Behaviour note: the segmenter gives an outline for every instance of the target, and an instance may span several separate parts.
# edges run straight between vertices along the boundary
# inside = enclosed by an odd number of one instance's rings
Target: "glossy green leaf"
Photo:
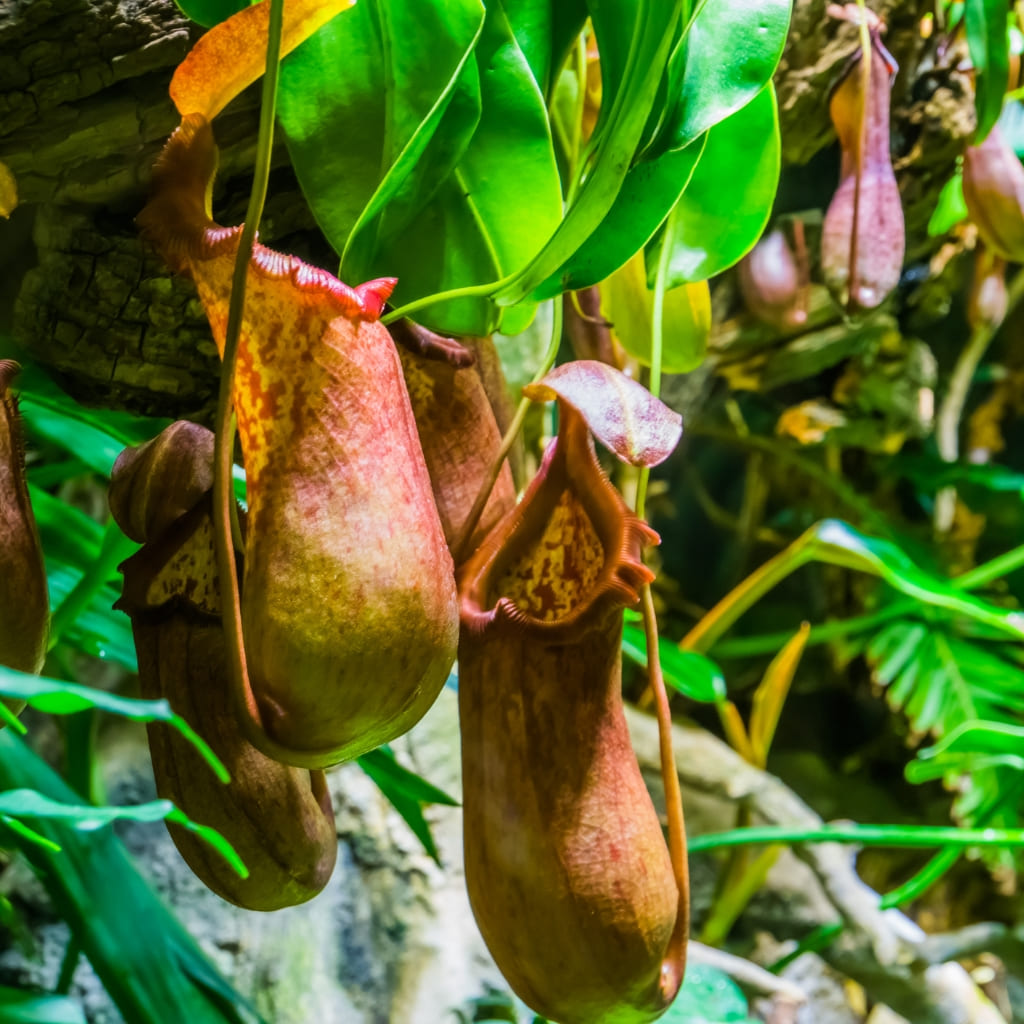
[[[354,274],[353,283],[366,277],[379,237],[398,230],[427,201],[453,166],[472,133],[479,113],[472,70],[462,78],[485,15],[479,0],[431,0],[427,2],[363,0],[343,19],[334,19],[282,61],[278,114],[299,181],[321,228],[338,253],[346,253],[341,275]],[[428,156],[427,151],[444,120],[444,131]],[[453,97],[458,97],[458,110],[446,118]]]
[[[193,822],[169,800],[161,799],[131,806],[99,806],[53,800],[32,788],[16,788],[0,792],[0,815],[16,818],[43,819],[64,821],[81,830],[94,830],[117,821],[133,821],[141,823],[164,821],[191,831],[217,851],[243,878],[248,877],[248,871],[233,848],[213,828]]]
[[[703,703],[716,703],[726,699],[726,686],[724,677],[718,666],[708,658],[695,652],[682,650],[675,644],[662,638],[658,640],[661,667],[666,681],[672,688],[690,699]],[[647,663],[646,637],[643,629],[627,624],[623,631],[622,649],[625,656],[646,669]]]
[[[392,791],[399,791],[419,803],[449,806],[459,806],[458,801],[442,790],[400,764],[389,746],[384,745],[362,756],[358,759],[361,766],[375,781],[387,777]]]
[[[99,553],[103,537],[103,527],[79,509],[29,483],[30,498],[45,555],[70,565],[83,567],[89,565]]]
[[[116,578],[117,567],[138,550],[139,545],[125,536],[112,517],[108,522],[103,534],[99,550],[94,561],[86,566],[85,570],[71,589],[64,594],[55,602],[50,624],[49,646],[52,647],[71,630],[84,612],[99,599],[105,603],[105,595],[109,594],[108,582],[112,577]]]
[[[553,296],[563,291],[582,289],[603,281],[623,265],[651,239],[685,191],[697,166],[704,148],[706,135],[685,148],[665,153],[653,160],[643,160],[630,168],[610,210],[595,231],[559,269],[533,291],[534,298]]]
[[[526,61],[542,95],[547,96],[552,70],[553,23],[556,16],[555,9],[558,5],[557,0],[501,0],[501,4],[516,42]],[[578,24],[582,27],[582,16]]]
[[[238,11],[249,5],[249,0],[175,0],[177,6],[186,16],[205,28],[209,28],[219,23]]]
[[[501,289],[496,298],[503,304],[515,304],[526,297],[561,268],[603,221],[613,204],[633,160],[655,99],[683,6],[681,0],[592,0],[589,6],[597,43],[602,55],[602,84],[603,98],[601,114],[584,160],[588,175],[573,193],[563,221],[535,258]],[[551,293],[542,289],[533,299],[545,298]]]
[[[1000,0],[964,0],[964,22],[969,52],[975,69],[975,105],[977,116],[977,127],[974,139],[974,145],[981,144],[999,117],[1009,76],[1009,43],[1007,6]]]
[[[91,687],[65,681],[36,676],[0,666],[0,695],[24,700],[37,709],[50,714],[72,714],[89,709],[100,710],[139,722],[160,722],[174,728],[193,745],[223,782],[229,781],[228,772],[209,746],[186,721],[174,712],[167,700],[140,700],[124,697]]]
[[[946,233],[969,216],[963,192],[963,173],[959,169],[942,188],[927,227],[928,237],[935,237]]]
[[[63,821],[38,819],[38,829],[60,848],[59,852],[27,842],[5,828],[0,828],[4,846],[18,848],[32,867],[125,1020],[138,1024],[167,1024],[169,1007],[177,1019],[196,1024],[251,1024],[262,1019],[222,977],[139,874],[123,846],[109,826],[85,833]],[[78,797],[55,772],[22,742],[7,731],[0,732],[0,790],[33,789],[52,801],[75,803]]]
[[[357,759],[360,766],[374,782],[420,841],[428,855],[440,866],[440,856],[429,825],[423,813],[423,805],[428,804],[439,804],[458,807],[458,802],[441,790],[399,764],[390,748],[386,744]]]
[[[78,614],[63,638],[66,644],[91,656],[119,664],[130,672],[137,672],[137,662],[130,620],[124,612],[112,608],[120,596],[120,588],[108,584],[95,593],[90,604]],[[53,559],[47,559],[47,576],[52,608],[58,606],[81,580],[83,576],[82,570]]]
[[[764,229],[772,209],[779,178],[781,159],[777,105],[773,85],[767,86],[749,104],[709,130],[705,147],[687,186],[675,208],[667,282],[670,288],[686,282],[705,280],[735,264],[754,246]],[[647,245],[646,254],[649,279],[653,279],[665,240],[665,228]]]
[[[699,963],[687,965],[684,983],[673,1003],[661,1019],[664,1024],[732,1024],[749,1021],[747,1001],[734,981],[719,969]]]
[[[917,849],[936,847],[1024,847],[1024,829],[1006,829],[994,828],[972,829],[937,826],[889,825],[841,823],[810,828],[779,826],[750,827],[697,836],[688,841],[688,849],[693,853],[738,846],[783,843],[834,842],[855,845]]]
[[[0,986],[0,1024],[87,1024],[84,1012],[77,1002],[67,997],[44,994]]]
[[[743,108],[760,93],[771,80],[783,50],[790,21],[790,0],[709,0],[701,5],[670,62],[669,70],[671,107],[655,146],[660,151],[688,146],[701,134]]]
[[[401,235],[390,238],[366,270],[366,277],[392,273],[399,278],[395,304],[455,288],[487,284],[528,263],[560,223],[562,206],[558,174],[543,100],[500,4],[490,5],[474,56],[474,65],[479,68],[480,120],[456,167]],[[440,333],[471,334],[491,333],[502,313],[487,297],[467,298],[424,309],[416,318]],[[517,313],[507,312],[502,322],[507,331],[514,331]],[[532,306],[525,311],[526,323],[532,316]]]

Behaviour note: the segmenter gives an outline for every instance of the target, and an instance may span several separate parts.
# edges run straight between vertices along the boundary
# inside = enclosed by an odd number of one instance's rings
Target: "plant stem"
[[[1024,829],[960,828],[949,826],[907,826],[850,824],[846,825],[826,825],[816,828],[797,828],[786,826],[763,826],[703,835],[692,838],[689,842],[690,852],[704,852],[721,848],[753,844],[834,842],[844,844],[901,848],[996,846],[1024,847]]]
[[[273,137],[284,0],[270,0],[266,68],[263,83],[254,180],[235,262],[225,339],[215,425],[214,506],[214,537],[223,608],[223,621],[233,694],[244,724],[250,729],[260,722],[259,710],[252,693],[248,675],[241,618],[240,596],[233,540],[232,517],[235,507],[233,497],[233,455],[235,431],[232,394],[235,364],[243,317],[248,269],[267,192]]]
[[[677,962],[684,952],[689,926],[689,876],[684,815],[679,778],[675,763],[672,739],[672,719],[668,696],[660,663],[657,621],[650,584],[642,586],[641,601],[647,649],[647,665],[649,686],[654,695],[659,738],[659,751],[667,821],[668,847],[679,898],[676,922],[666,955],[666,961]]]

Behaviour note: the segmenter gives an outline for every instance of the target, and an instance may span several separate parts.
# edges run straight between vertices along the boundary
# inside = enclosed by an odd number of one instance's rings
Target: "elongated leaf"
[[[701,5],[670,62],[670,109],[655,148],[679,149],[744,107],[770,82],[782,53],[789,25],[790,0],[709,0]]]
[[[721,671],[716,664],[706,657],[695,652],[680,650],[675,644],[660,638],[659,643],[660,664],[666,681],[672,688],[690,699],[703,703],[718,703],[726,698],[726,684]],[[628,624],[624,626],[622,647],[624,655],[645,668],[647,664],[646,636],[642,629]]]
[[[600,282],[621,267],[651,239],[685,191],[703,152],[707,136],[701,136],[687,147],[667,152],[652,160],[643,160],[630,168],[612,206],[600,224],[578,249],[549,278],[534,289],[533,298],[552,296],[566,290],[578,290]]]
[[[390,748],[386,745],[358,758],[359,765],[374,782],[417,837],[430,857],[440,865],[440,856],[429,825],[423,813],[423,805],[428,804],[458,805],[457,801],[424,779],[399,764]]]
[[[36,993],[0,986],[0,1024],[86,1024],[86,1018],[83,1010],[75,1001],[67,997]]]
[[[393,790],[400,791],[420,804],[438,804],[448,806],[459,806],[458,801],[442,790],[400,764],[389,746],[385,745],[361,756],[358,760],[362,768],[376,780],[387,777]]]
[[[82,830],[95,830],[116,821],[133,821],[143,823],[163,821],[177,825],[194,833],[212,846],[243,878],[248,876],[248,871],[232,847],[213,828],[193,822],[169,800],[157,800],[130,806],[99,806],[68,803],[51,799],[32,788],[19,788],[0,791],[0,815],[16,818],[42,819],[67,821]]]
[[[547,96],[552,72],[553,23],[557,17],[554,9],[559,5],[551,0],[500,0],[518,46],[525,58],[542,96]],[[577,24],[581,28],[584,20],[583,7],[579,4],[581,15]]]
[[[110,826],[85,833],[62,821],[39,819],[37,828],[60,847],[60,853],[18,840],[17,835],[3,830],[4,845],[17,846],[28,860],[122,1014],[132,1024],[168,1024],[168,1009],[172,1007],[175,1019],[197,1024],[248,1024],[261,1018],[212,966],[182,926],[163,905],[139,874]],[[33,789],[51,800],[74,804],[77,795],[36,755],[8,731],[0,732],[0,790]]]
[[[975,84],[975,105],[978,121],[974,143],[980,144],[999,118],[1009,75],[1008,15],[1006,5],[997,0],[965,0],[964,21],[970,55],[976,71]]]
[[[51,714],[72,714],[89,709],[100,710],[140,722],[162,722],[178,730],[182,736],[192,743],[222,781],[228,782],[229,776],[224,766],[202,738],[179,716],[173,712],[167,700],[140,700],[123,697],[79,684],[36,676],[0,666],[0,695],[24,700],[39,710]]]
[[[88,409],[74,400],[61,389],[36,365],[27,363],[17,378],[20,410],[30,439],[44,439],[62,447],[91,469],[108,478],[114,460],[123,448],[149,440],[167,425],[167,420],[136,416],[127,413]]]
[[[330,23],[282,63],[279,116],[300,185],[322,230],[338,253],[346,253],[341,272],[355,281],[371,275],[365,269],[376,258],[379,236],[398,232],[430,200],[465,150],[480,115],[479,80],[471,52],[483,24],[484,12],[479,0],[431,0],[427,2],[364,0],[349,14]],[[390,225],[382,222],[394,197]],[[339,147],[337,139],[351,140]]]
[[[524,395],[535,401],[550,401],[558,398],[568,403],[582,415],[592,433],[621,460],[640,466],[656,466],[671,454],[682,436],[682,418],[637,382],[606,364],[593,360],[578,360],[558,367],[545,376],[542,381],[523,388]]]
[[[391,232],[371,262],[364,265],[357,276],[375,276],[382,272],[398,276],[395,304],[447,290],[493,282],[528,263],[560,223],[562,206],[559,180],[544,102],[499,2],[490,5],[473,57],[479,72],[479,120],[469,142],[450,175],[402,232]],[[482,334],[491,332],[501,319],[502,329],[511,332],[521,329],[514,321],[530,321],[533,307],[504,313],[487,298],[477,296],[429,308],[416,316],[437,331],[458,334]]]
[[[559,269],[597,228],[612,206],[634,157],[655,98],[683,6],[680,0],[608,0],[589,4],[599,51],[602,55],[602,109],[589,149],[588,174],[581,187],[577,190],[561,224],[534,260],[501,289],[496,298],[503,304],[515,304],[529,295]],[[550,296],[550,292],[532,296],[536,299]]]
[[[808,639],[811,624],[804,622],[799,630],[771,661],[754,695],[748,730],[750,743],[756,766],[765,769],[769,751],[783,707]]]
[[[903,593],[938,607],[946,608],[995,627],[1007,635],[1024,638],[1024,614],[1006,610],[965,594],[942,579],[928,575],[917,568],[905,553],[890,542],[866,537],[838,520],[824,520],[814,528],[814,536],[827,560],[877,574]]]
[[[738,262],[756,244],[768,220],[778,185],[781,162],[777,104],[773,85],[769,84],[750,103],[709,130],[703,152],[670,221],[672,225],[671,252],[667,284],[671,288],[683,283],[708,279]],[[665,237],[664,227],[646,248],[648,279],[653,280]]]
[[[137,661],[129,617],[123,612],[112,607],[120,596],[120,588],[108,584],[95,594],[92,601],[77,617],[64,636],[64,641],[70,646],[91,656],[115,662],[130,672],[137,672]],[[58,606],[82,579],[83,571],[51,558],[47,564],[47,576],[52,608]]]

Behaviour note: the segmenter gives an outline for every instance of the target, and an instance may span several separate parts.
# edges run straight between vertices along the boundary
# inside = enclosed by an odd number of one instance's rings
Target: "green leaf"
[[[27,363],[16,379],[19,405],[29,438],[43,438],[63,448],[94,471],[108,478],[114,461],[124,447],[148,440],[161,431],[169,421],[135,416],[130,414],[87,409],[65,393],[38,367]]]
[[[708,658],[695,652],[682,650],[675,644],[659,637],[659,653],[661,666],[666,682],[677,691],[690,699],[703,703],[718,703],[726,698],[726,686],[724,677],[718,666]],[[646,669],[647,665],[646,637],[643,629],[627,624],[623,630],[622,650],[625,656]]]
[[[705,132],[751,102],[769,82],[780,57],[789,22],[790,0],[703,3],[669,61],[666,102],[670,107],[649,154],[631,166],[609,212],[588,239],[550,277],[533,291],[533,298],[548,297],[565,290],[584,288],[603,280],[647,244],[686,189],[703,150]],[[728,62],[721,59],[724,51],[730,54]]]
[[[846,645],[848,653],[862,648],[877,681],[885,687],[889,706],[905,714],[916,734],[937,736],[939,743],[918,752],[917,760],[906,767],[907,778],[914,783],[941,777],[955,785],[957,795],[952,811],[965,824],[981,824],[975,819],[979,809],[988,806],[986,824],[1016,825],[1020,822],[1007,773],[1024,768],[1024,759],[1003,756],[1019,752],[1016,721],[1024,714],[1024,656],[1018,643],[967,636],[964,620],[936,617],[924,623],[913,617],[902,617],[886,624],[867,640]]]
[[[176,6],[189,18],[205,28],[210,28],[249,5],[250,0],[175,0]]]
[[[1006,6],[1001,0],[965,0],[964,19],[969,52],[976,71],[975,84],[975,105],[978,122],[973,144],[977,145],[981,143],[999,118],[1009,75],[1009,51],[1008,14]]]
[[[919,569],[905,553],[893,543],[864,535],[842,521],[829,519],[819,522],[793,543],[800,546],[799,564],[815,559],[878,575],[896,589],[929,605],[962,614],[976,621],[993,627],[1002,633],[1017,638],[1024,638],[1024,613],[1006,610],[966,594],[943,579],[928,574]]]
[[[973,829],[937,826],[891,825],[840,823],[814,827],[762,826],[736,829],[724,832],[696,836],[688,842],[688,849],[693,853],[738,846],[783,843],[835,842],[845,844],[914,849],[937,847],[967,848],[974,846],[992,848],[1007,847],[1024,848],[1024,829],[1009,829],[991,828]]]
[[[708,965],[694,963],[687,966],[684,983],[673,1003],[660,1020],[665,1024],[730,1024],[749,1021],[747,1001],[738,986],[723,971]]]
[[[208,745],[185,720],[175,713],[167,700],[141,700],[123,697],[80,684],[37,676],[0,666],[0,695],[24,700],[38,710],[51,714],[72,714],[89,709],[100,710],[139,722],[162,722],[174,728],[193,745],[223,782],[229,781],[230,777],[226,769]]]
[[[143,823],[162,821],[173,823],[194,833],[221,854],[242,878],[248,877],[248,871],[231,845],[212,828],[193,822],[169,800],[157,800],[131,806],[96,806],[52,800],[31,787],[0,791],[0,816],[67,821],[82,830],[93,830],[118,821],[133,821]]]
[[[554,274],[534,289],[533,298],[554,296],[564,291],[581,289],[601,282],[623,265],[650,240],[687,188],[704,150],[706,136],[702,136],[685,148],[665,153],[653,160],[643,160],[630,168],[610,210],[597,228]]]
[[[66,997],[32,992],[6,987],[0,987],[0,1024],[86,1024],[86,1018],[83,1010],[75,1001]]]
[[[419,803],[452,806],[459,806],[459,802],[442,790],[400,764],[389,746],[384,745],[362,756],[358,759],[361,766],[375,781],[386,778],[392,792],[400,792]]]
[[[392,0],[362,0],[345,18],[332,20],[282,62],[278,113],[299,182],[324,233],[342,258],[342,275],[355,275],[353,283],[370,275],[380,241],[400,231],[431,198],[465,149],[479,116],[479,84],[471,52],[483,24],[484,12],[479,0]]]
[[[552,0],[501,0],[505,16],[542,96],[547,96],[552,72],[552,57],[553,25],[556,15],[554,8],[560,5]],[[577,31],[581,28],[585,17],[585,10],[580,2],[580,12]]]
[[[368,277],[391,273],[399,278],[395,305],[445,291],[494,282],[528,263],[560,223],[562,206],[559,178],[543,99],[500,3],[490,4],[473,59],[479,70],[479,121],[456,167],[400,235],[391,235],[366,270]],[[489,334],[500,320],[506,330],[516,330],[513,320],[532,317],[532,307],[503,313],[486,297],[461,299],[426,309],[416,318],[440,333]]]
[[[702,4],[672,57],[669,68],[671,108],[654,146],[660,150],[687,147],[703,133],[749,104],[771,80],[783,50],[790,21],[790,0],[730,0],[723,2],[710,1]]]
[[[928,237],[934,237],[945,234],[958,224],[967,219],[969,215],[963,192],[963,172],[958,169],[942,188],[927,227]]]
[[[85,833],[60,820],[39,819],[38,829],[60,848],[60,853],[26,842],[7,829],[0,829],[6,846],[18,848],[29,862],[126,1021],[136,1024],[166,1024],[170,1007],[175,1019],[197,1024],[248,1024],[262,1020],[201,953],[194,941],[149,888],[109,826]],[[54,801],[74,804],[77,795],[34,753],[7,730],[0,733],[0,790],[31,789]]]
[[[429,856],[440,865],[440,855],[422,809],[424,804],[439,804],[458,807],[458,802],[441,790],[399,764],[389,746],[384,745],[357,759],[364,771],[374,782],[418,838]]]
[[[775,199],[781,163],[777,105],[773,85],[769,84],[746,106],[710,129],[701,157],[674,211],[667,287],[707,279],[735,264],[752,248],[764,230]],[[649,280],[654,278],[665,236],[664,228],[645,249]]]
[[[63,642],[88,655],[119,664],[130,672],[137,672],[137,662],[130,620],[124,612],[112,608],[120,596],[120,589],[108,584],[97,592],[90,603],[77,617],[64,636]],[[51,558],[47,558],[47,574],[51,607],[57,607],[83,578],[82,570]]]
[[[602,110],[584,160],[587,173],[579,188],[573,191],[563,220],[536,257],[502,288],[496,297],[501,304],[517,304],[559,270],[597,228],[612,207],[634,157],[657,94],[660,81],[683,7],[682,0],[592,0],[589,6],[597,43],[602,55]],[[541,289],[532,299],[546,298],[549,293]]]

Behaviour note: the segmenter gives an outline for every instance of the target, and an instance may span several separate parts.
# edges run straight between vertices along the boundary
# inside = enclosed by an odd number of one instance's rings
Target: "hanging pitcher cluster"
[[[534,1009],[560,1024],[651,1021],[667,1008],[683,980],[688,904],[684,853],[671,855],[630,745],[621,698],[621,619],[652,579],[642,549],[659,538],[626,505],[597,461],[593,436],[623,461],[649,467],[667,458],[682,434],[679,417],[618,371],[595,360],[566,364],[526,390],[532,401],[558,401],[558,433],[519,505],[508,465],[493,475],[502,441],[492,399],[504,386],[490,341],[455,342],[403,321],[389,333],[379,319],[395,281],[383,278],[352,289],[324,271],[256,244],[251,252],[235,365],[226,367],[245,473],[245,506],[223,503],[215,434],[193,422],[175,422],[149,443],[122,452],[113,469],[109,503],[117,523],[141,548],[124,564],[121,606],[131,617],[143,696],[166,699],[223,762],[231,781],[221,782],[187,740],[151,724],[149,738],[158,793],[229,840],[248,868],[244,878],[192,833],[171,826],[173,839],[194,873],[223,898],[250,909],[269,910],[303,902],[324,888],[334,868],[338,845],[324,768],[359,756],[407,731],[430,708],[459,656],[467,882],[475,915],[493,956],[515,991]],[[152,197],[138,218],[141,231],[172,269],[192,279],[223,355],[241,228],[222,228],[212,218],[210,199],[218,155],[210,119],[246,80],[243,68],[229,90],[204,89],[206,109],[192,109],[188,80],[171,87],[183,119],[155,165]],[[46,644],[47,598],[40,550],[27,495],[16,411],[6,389],[16,367],[0,361],[0,641],[0,663],[39,672]],[[328,15],[313,3],[292,5],[309,23],[290,42]]]
[[[630,746],[620,695],[622,612],[651,578],[641,552],[657,536],[631,513],[597,462],[591,430],[617,455],[640,466],[664,460],[681,436],[679,417],[618,371],[594,361],[562,366],[529,392],[536,401],[559,399],[559,432],[520,505],[506,464],[467,540],[461,536],[502,441],[484,384],[497,365],[490,343],[459,344],[403,322],[390,334],[377,319],[394,283],[385,279],[350,289],[331,275],[257,244],[252,254],[232,392],[246,477],[246,511],[238,510],[233,546],[240,603],[243,676],[236,680],[223,619],[231,613],[215,555],[214,435],[196,424],[176,422],[150,444],[124,452],[114,469],[110,506],[121,527],[143,547],[124,567],[124,607],[132,619],[144,694],[166,697],[227,765],[232,782],[219,784],[188,744],[153,727],[150,738],[158,789],[197,821],[214,826],[235,846],[250,871],[244,880],[186,833],[174,830],[175,842],[194,871],[221,896],[247,907],[267,910],[311,898],[330,877],[337,848],[323,768],[358,756],[408,730],[429,708],[460,654],[467,877],[473,908],[492,953],[514,989],[534,1008],[557,1021],[649,1020],[665,1009],[681,983],[688,903]],[[192,277],[222,352],[240,230],[216,225],[207,202],[218,157],[209,120],[190,114],[170,139],[155,169],[153,198],[139,217],[140,228],[174,270]],[[449,544],[473,555],[457,574]]]

